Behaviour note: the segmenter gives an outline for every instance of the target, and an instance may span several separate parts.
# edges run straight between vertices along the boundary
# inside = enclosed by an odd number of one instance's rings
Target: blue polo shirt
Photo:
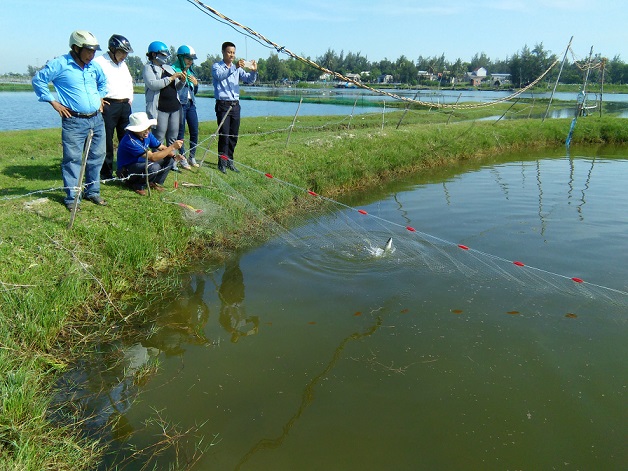
[[[145,153],[151,149],[157,149],[162,143],[154,137],[152,133],[148,134],[147,138],[143,139],[139,138],[137,135],[130,131],[127,132],[119,143],[117,151],[117,168],[120,169],[128,165],[146,162]]]
[[[36,94],[41,102],[48,102],[57,101],[74,112],[86,114],[90,114],[99,110],[101,106],[101,98],[107,95],[107,83],[105,74],[99,64],[92,60],[82,68],[76,63],[71,54],[68,53],[49,61],[32,79],[32,85]],[[54,86],[59,98],[54,97],[47,86],[51,81]]]

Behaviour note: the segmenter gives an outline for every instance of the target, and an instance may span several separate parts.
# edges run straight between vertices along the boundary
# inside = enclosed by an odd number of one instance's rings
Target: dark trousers
[[[146,189],[146,166],[145,162],[138,162],[118,169],[117,174],[118,178],[128,178],[127,183],[133,190]],[[163,185],[169,172],[172,168],[175,160],[171,157],[167,157],[155,162],[149,162],[148,169],[148,182]]]
[[[224,117],[228,114],[219,132],[218,143],[218,150],[219,156],[218,162],[220,167],[225,166],[225,161],[219,157],[224,155],[233,161],[234,151],[237,144],[240,122],[240,113],[241,109],[239,103],[233,106],[229,113],[229,108],[233,102],[225,102],[217,100],[215,108],[218,126],[222,122]]]
[[[113,177],[114,147],[113,142],[114,132],[115,130],[119,142],[123,137],[126,132],[125,128],[129,123],[129,117],[131,113],[131,105],[127,102],[112,102],[108,105],[104,105],[102,113],[105,127],[106,143],[106,153],[100,173],[100,179],[109,179]]]
[[[193,100],[188,100],[187,104],[183,104],[180,113],[180,123],[179,132],[177,138],[179,140],[184,140],[186,121],[188,126],[189,136],[189,155],[186,157],[190,160],[195,159],[196,148],[198,140],[199,131],[198,130],[198,117],[196,107]],[[181,154],[185,154],[185,147],[181,147],[180,152]]]

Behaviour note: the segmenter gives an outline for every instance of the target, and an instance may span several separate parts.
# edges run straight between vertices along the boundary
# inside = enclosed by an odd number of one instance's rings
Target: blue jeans
[[[189,154],[187,157],[191,162],[195,161],[196,146],[197,146],[199,133],[198,128],[198,117],[196,107],[193,100],[188,100],[187,103],[183,104],[180,113],[180,123],[179,132],[177,138],[179,140],[184,140],[186,121],[189,132]],[[180,149],[180,154],[185,154],[185,146]]]
[[[133,190],[141,190],[146,188],[146,162],[137,162],[118,169],[117,174],[118,178],[128,178],[127,183]],[[149,183],[155,183],[163,185],[169,172],[172,168],[174,160],[171,156],[165,158],[154,162],[149,162],[148,167],[148,179]]]
[[[63,158],[61,166],[63,181],[66,192],[65,204],[73,203],[75,196],[82,163],[84,148],[90,129],[94,132],[86,163],[83,185],[83,197],[94,197],[100,195],[100,171],[106,154],[105,131],[102,115],[98,112],[93,118],[82,118],[76,117],[62,118],[62,136]]]

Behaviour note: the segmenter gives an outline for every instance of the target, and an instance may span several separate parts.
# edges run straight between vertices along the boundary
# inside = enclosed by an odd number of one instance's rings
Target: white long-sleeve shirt
[[[100,65],[104,72],[107,79],[107,93],[105,98],[120,99],[128,99],[132,104],[133,96],[133,80],[125,60],[116,65],[110,58],[109,52],[105,52],[104,54],[95,58],[94,61]]]

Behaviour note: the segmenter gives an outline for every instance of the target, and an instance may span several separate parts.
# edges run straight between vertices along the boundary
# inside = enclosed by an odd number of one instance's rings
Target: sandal
[[[85,199],[90,201],[97,205],[102,206],[106,206],[107,204],[107,202],[98,195],[93,195],[89,196],[86,196]]]
[[[150,188],[159,192],[162,192],[166,190],[164,187],[158,184],[154,183],[150,183]]]

